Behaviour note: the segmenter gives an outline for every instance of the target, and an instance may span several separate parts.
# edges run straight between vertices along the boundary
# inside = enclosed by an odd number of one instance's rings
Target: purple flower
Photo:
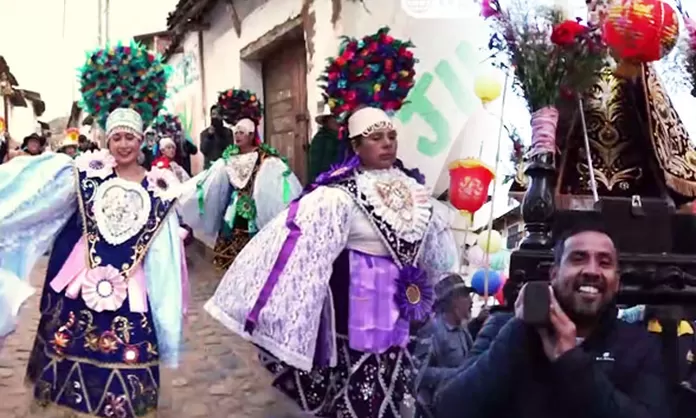
[[[401,317],[409,321],[421,321],[427,318],[431,311],[434,300],[434,293],[433,288],[428,279],[426,272],[419,268],[412,266],[405,266],[401,271],[397,283],[397,291],[395,296],[396,302],[400,312]]]

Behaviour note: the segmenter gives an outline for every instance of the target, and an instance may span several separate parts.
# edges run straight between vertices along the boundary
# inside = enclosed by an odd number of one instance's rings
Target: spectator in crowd
[[[419,330],[417,343],[414,354],[419,366],[419,375],[416,381],[419,402],[427,406],[432,404],[435,391],[440,382],[452,375],[463,362],[474,341],[467,327],[471,314],[473,289],[468,286],[460,274],[450,274],[438,282],[435,287],[436,300],[434,309],[436,314],[430,321]]]
[[[58,153],[63,153],[68,155],[74,159],[78,154],[79,142],[73,140],[69,137],[66,137],[61,143],[57,150]]]
[[[95,151],[99,149],[99,146],[94,142],[88,139],[84,134],[80,134],[78,137],[78,146],[79,152],[83,153],[89,151]]]
[[[175,142],[176,146],[176,150],[175,155],[172,161],[176,162],[187,174],[189,176],[191,176],[191,156],[197,154],[198,150],[197,146],[182,136],[178,138],[172,138]]]
[[[159,142],[159,157],[153,161],[153,166],[158,166],[158,163],[163,166],[159,168],[167,168],[172,171],[180,182],[184,182],[190,179],[190,175],[176,162],[175,158],[179,149],[175,141],[169,137],[162,137]]]
[[[20,149],[23,153],[34,156],[39,155],[43,152],[46,145],[46,138],[36,133],[33,133],[28,136],[24,138]]]
[[[645,326],[650,333],[660,337],[662,344],[663,355],[668,383],[672,390],[675,418],[681,418],[693,417],[696,410],[696,361],[694,357],[696,353],[696,338],[693,323],[687,320],[688,316],[682,306],[651,306],[639,305],[634,307],[620,311],[619,318],[630,323],[639,323]]]
[[[149,129],[145,132],[143,144],[141,150],[141,154],[139,160],[140,165],[149,170],[153,163],[156,157],[157,151],[155,147],[158,141],[157,134],[154,130]]]
[[[641,327],[618,320],[614,299],[619,287],[618,260],[617,251],[611,238],[600,226],[578,225],[556,243],[554,265],[550,272],[549,317],[547,326],[533,326],[525,323],[524,286],[515,304],[515,315],[500,330],[488,349],[441,388],[436,398],[437,417],[461,417],[464,410],[467,418],[527,417],[542,418],[558,417],[571,418],[661,418],[670,416],[659,341]]]
[[[319,126],[318,130],[311,141],[308,154],[308,183],[312,183],[318,175],[329,170],[332,164],[336,164],[340,163],[342,157],[340,143],[338,136],[340,126],[336,119],[331,113],[327,105],[321,115],[317,116],[315,120]]]
[[[231,130],[224,126],[223,120],[217,105],[213,105],[210,110],[211,112],[211,125],[200,133],[200,147],[201,151],[204,156],[204,168],[208,169],[213,162],[221,157],[226,147],[234,143],[233,134]]]

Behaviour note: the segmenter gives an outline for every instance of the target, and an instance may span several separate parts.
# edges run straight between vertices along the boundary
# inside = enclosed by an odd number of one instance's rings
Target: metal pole
[[[107,45],[110,43],[110,0],[105,0],[105,17],[104,15],[105,23],[105,41]]]
[[[594,169],[591,155],[591,151],[584,112],[584,108],[582,99],[578,94],[578,101],[580,116],[584,137],[584,144],[586,152],[586,156],[588,167],[589,174],[590,178],[590,184],[594,202],[599,202],[598,196],[597,183],[595,177]]]
[[[103,31],[102,24],[103,13],[102,8],[102,0],[97,0],[97,13],[98,17],[97,21],[98,25],[98,33],[97,37],[98,47],[102,47],[103,45],[103,39],[102,35]]]
[[[490,216],[488,222],[487,229],[488,233],[486,245],[486,249],[484,259],[484,265],[486,266],[484,280],[484,303],[487,308],[489,301],[489,278],[490,264],[489,266],[490,257],[489,250],[490,246],[491,232],[493,227],[494,215],[494,209],[497,185],[497,179],[494,178],[492,187]],[[506,101],[507,91],[509,87],[509,82],[511,70],[507,70],[502,94],[501,111],[499,124],[498,140],[496,154],[496,161],[494,169],[497,175],[499,162],[501,158],[501,145],[504,126],[504,113]]]

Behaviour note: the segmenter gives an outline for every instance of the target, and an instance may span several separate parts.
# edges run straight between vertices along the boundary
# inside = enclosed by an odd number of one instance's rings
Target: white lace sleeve
[[[281,159],[274,157],[267,157],[263,162],[255,179],[253,193],[253,197],[256,205],[257,215],[256,222],[259,229],[260,229],[273,219],[276,215],[286,208],[290,202],[296,198],[302,192],[302,187],[296,176],[290,171],[288,167]]]
[[[25,279],[38,258],[48,250],[54,239],[77,208],[77,200],[73,160],[65,154],[45,154],[40,156],[30,157],[18,157],[7,163],[0,165],[0,267],[11,272],[21,279]]]
[[[437,280],[442,274],[459,271],[460,263],[459,251],[454,236],[448,223],[438,212],[434,212],[432,218],[431,223],[427,232],[421,253],[420,262],[421,267],[427,271],[428,277],[432,280]]]
[[[224,159],[219,159],[208,169],[200,173],[182,184],[179,196],[177,211],[182,218],[182,222],[197,231],[213,239],[215,238],[220,227],[224,213],[231,195],[231,186],[226,172]]]
[[[291,252],[287,249],[289,241],[288,214],[293,212],[294,206],[278,215],[247,244],[227,271],[213,297],[206,305],[206,310],[231,330],[265,348],[284,362],[304,370],[311,369],[323,305],[329,289],[329,281],[335,260],[345,247],[348,237],[353,201],[346,193],[336,188],[320,187],[300,200],[293,223],[299,228],[299,236]],[[279,273],[276,277],[277,281],[261,311],[254,331],[251,335],[244,330],[245,322],[266,284],[274,269]],[[283,258],[283,253],[287,259],[283,269],[277,265],[278,260]]]

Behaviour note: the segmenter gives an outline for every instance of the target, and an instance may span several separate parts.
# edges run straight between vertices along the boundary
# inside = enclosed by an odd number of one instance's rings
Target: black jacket
[[[191,155],[197,155],[198,149],[195,145],[184,138],[185,139],[181,139],[181,144],[177,148],[174,160],[178,164],[190,175],[192,175],[191,170]]]
[[[224,127],[212,134],[209,133],[207,128],[200,133],[200,150],[204,156],[204,168],[209,168],[212,163],[221,157],[226,147],[234,143],[233,132],[228,128]]]
[[[510,316],[493,316],[484,326],[471,353],[471,360],[465,363],[455,377],[441,387],[436,397],[437,418],[669,418],[669,409],[658,340],[646,332],[641,326],[625,323],[617,319],[615,309],[605,314],[600,327],[579,346],[566,353],[552,364],[545,356],[538,333],[514,317],[500,327]],[[496,328],[500,330],[487,349],[483,338],[489,338]]]

